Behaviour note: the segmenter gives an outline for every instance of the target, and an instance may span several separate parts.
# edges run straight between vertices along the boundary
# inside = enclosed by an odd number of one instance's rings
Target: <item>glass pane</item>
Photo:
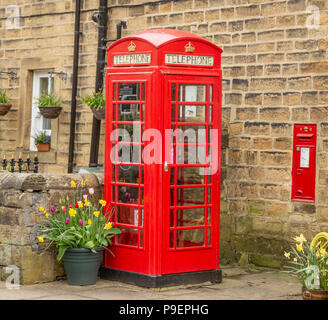
[[[170,185],[175,185],[175,178],[174,180],[175,176],[174,172],[175,172],[174,168],[171,168],[170,173]]]
[[[178,146],[177,149],[177,164],[194,164],[201,163],[198,159],[199,155],[197,150],[201,147],[199,146],[193,146],[187,145],[189,146]],[[203,156],[202,153],[201,156]]]
[[[208,208],[207,211],[207,224],[210,225],[211,223],[211,208]]]
[[[206,122],[206,106],[204,105],[179,105],[178,118],[178,122]]]
[[[140,232],[140,237],[139,242],[140,242],[139,246],[142,247],[143,247],[143,229],[141,229]]]
[[[142,120],[144,123],[145,119],[145,104],[142,104]]]
[[[119,134],[119,141],[132,142],[139,142],[140,132],[140,125],[138,124],[133,124],[135,125],[129,124],[120,124],[119,126],[118,124]]]
[[[176,84],[171,84],[171,101],[175,101],[176,100],[175,96],[176,98]]]
[[[206,100],[206,85],[198,85],[183,84],[179,85],[179,101],[184,102],[205,102]]]
[[[174,215],[175,210],[171,210],[170,213],[170,227],[174,227],[175,226],[174,223],[175,218]]]
[[[211,245],[211,228],[208,228],[207,231],[207,245]]]
[[[191,209],[179,209],[177,212],[177,226],[189,226],[204,225],[204,212],[205,208],[195,208]]]
[[[204,168],[198,167],[178,167],[178,174],[177,183],[178,185],[197,184],[203,184],[204,182],[204,175],[200,175],[200,171],[202,170],[203,172]]]
[[[213,100],[213,85],[209,85],[209,101],[212,102]]]
[[[42,129],[45,130],[51,130],[51,119],[44,118],[42,115]]]
[[[171,121],[174,122],[176,121],[175,112],[175,104],[171,104]]]
[[[137,166],[127,166],[122,165],[118,166],[118,182],[129,183],[133,183],[138,184],[139,182],[139,167]]]
[[[112,165],[112,181],[114,182],[115,181],[116,173],[116,166],[114,165]]]
[[[211,199],[212,189],[213,188],[209,187],[207,189],[207,203],[210,204],[211,204]]]
[[[209,105],[208,110],[208,122],[212,122],[213,121],[212,116],[212,108],[213,110],[212,105]]]
[[[177,233],[176,246],[179,248],[184,247],[203,246],[204,244],[204,229],[189,229],[185,230],[181,230],[177,231]]]
[[[142,101],[145,101],[146,91],[145,93],[146,89],[146,85],[144,82],[142,85]]]
[[[113,85],[113,101],[116,101],[117,95],[117,86],[115,82]]]
[[[117,222],[119,223],[128,224],[136,226],[138,226],[138,208],[128,207],[121,206],[117,206]]]
[[[139,146],[126,144],[118,144],[113,146],[112,153],[113,154],[111,159],[117,163],[139,163]]]
[[[138,104],[119,104],[119,121],[140,121],[140,105]]]
[[[120,227],[121,232],[117,237],[117,242],[118,244],[122,244],[134,246],[138,247],[138,230],[136,229],[128,228],[124,227]]]
[[[175,189],[171,188],[173,189],[170,189],[170,205],[173,206],[174,206],[175,202],[174,197],[175,193]]]
[[[170,233],[170,248],[174,248],[174,241],[175,243],[174,238],[174,230],[171,230]]]
[[[139,101],[140,99],[140,83],[120,83],[119,86],[119,101]]]
[[[200,126],[194,125],[196,126],[191,126],[185,125],[187,126],[179,126],[175,133],[177,140],[178,143],[205,143],[206,141],[206,130],[205,126]]]
[[[137,204],[138,204],[139,194],[139,188],[137,187],[123,186],[119,186],[117,187],[118,191],[118,202],[124,203]]]
[[[116,202],[115,191],[115,187],[113,184],[112,189],[112,196],[111,200],[112,202]]]
[[[117,121],[117,117],[116,110],[117,112],[116,108],[117,108],[115,103],[114,105],[113,103],[113,121]]]
[[[196,205],[200,205],[205,204],[204,201],[204,188],[178,188],[177,191],[177,206]]]
[[[46,94],[48,93],[49,83],[49,78],[47,77],[41,77],[40,80],[40,87],[39,92],[40,96],[42,94]]]

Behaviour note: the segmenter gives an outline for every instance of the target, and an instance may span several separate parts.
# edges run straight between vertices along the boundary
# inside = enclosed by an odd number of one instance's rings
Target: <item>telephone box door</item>
[[[220,163],[220,118],[221,120],[219,77],[189,76],[178,76],[166,75],[164,95],[165,100],[164,125],[166,140],[164,153],[163,176],[163,209],[163,274],[179,273],[206,270],[214,270],[219,268],[219,235]]]

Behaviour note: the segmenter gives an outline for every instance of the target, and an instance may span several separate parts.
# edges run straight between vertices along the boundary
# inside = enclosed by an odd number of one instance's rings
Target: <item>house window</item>
[[[33,76],[32,112],[31,115],[31,131],[30,146],[30,150],[37,151],[34,140],[34,136],[38,133],[42,131],[46,131],[47,135],[51,135],[51,119],[46,119],[41,115],[36,101],[37,101],[41,94],[46,93],[52,93],[54,88],[54,78],[50,76],[49,72],[52,70],[43,70],[41,71],[34,71]]]

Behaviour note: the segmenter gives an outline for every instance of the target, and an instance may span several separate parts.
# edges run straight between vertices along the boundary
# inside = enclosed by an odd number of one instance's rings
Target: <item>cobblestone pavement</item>
[[[71,286],[64,280],[47,283],[31,285],[23,285],[16,289],[7,289],[5,282],[0,282],[0,299],[5,300],[116,300],[221,300],[301,300],[301,285],[296,279],[277,270],[261,269],[255,269],[247,270],[235,267],[222,266],[223,282],[218,284],[206,283],[199,285],[182,286],[158,289],[152,289],[144,288],[112,281],[103,280],[99,279],[95,285],[87,286]]]

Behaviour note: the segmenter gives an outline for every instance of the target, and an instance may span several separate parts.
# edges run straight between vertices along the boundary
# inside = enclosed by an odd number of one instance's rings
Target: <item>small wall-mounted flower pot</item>
[[[3,116],[7,114],[11,108],[12,106],[12,104],[0,103],[0,116]]]
[[[36,145],[38,152],[49,152],[50,150],[50,144],[36,144]]]
[[[62,110],[62,107],[46,106],[39,106],[39,109],[41,114],[44,118],[51,119],[57,119],[60,114]]]
[[[100,120],[105,119],[105,110],[104,106],[103,108],[92,108],[91,106],[90,110],[91,109],[96,119]]]

